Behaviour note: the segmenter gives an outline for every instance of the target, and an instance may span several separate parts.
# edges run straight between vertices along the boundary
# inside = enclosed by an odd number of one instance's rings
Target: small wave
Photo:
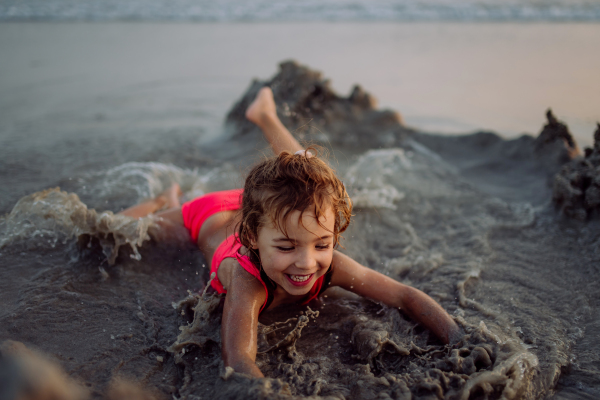
[[[203,174],[196,170],[183,169],[173,165],[154,162],[129,162],[106,170],[83,175],[68,183],[69,188],[77,193],[84,203],[96,209],[106,208],[117,209],[127,207],[155,197],[166,189],[174,182],[178,183],[184,192],[186,198],[193,198],[204,194],[207,190],[206,186],[214,175],[218,173],[218,168]]]
[[[406,149],[398,148],[375,150],[369,150],[359,158],[347,171],[344,177],[344,182],[356,208],[386,208],[394,210],[397,208],[397,203],[406,197],[406,192],[425,191],[431,195],[445,190],[447,194],[452,182],[456,180],[454,169],[445,163],[434,153],[411,141],[406,141]]]
[[[29,244],[54,247],[60,240],[64,243],[70,238],[89,235],[98,239],[110,265],[115,263],[120,247],[128,245],[133,252],[130,257],[138,260],[142,259],[138,249],[144,241],[150,240],[149,229],[156,226],[154,219],[150,217],[136,219],[108,211],[100,212],[89,208],[79,198],[76,194],[62,191],[58,187],[34,193],[24,197],[17,202],[10,214],[0,219],[0,249],[17,241],[27,241]]]
[[[190,169],[185,169],[169,164],[154,162],[129,162],[106,170],[84,175],[76,179],[74,183],[69,182],[72,188],[86,204],[93,208],[108,208],[117,209],[130,206],[155,197],[168,188],[174,182],[179,184],[184,194],[182,200],[187,201],[212,191],[230,189],[239,185],[239,172],[230,164],[225,163],[220,166],[206,170]]]
[[[201,0],[136,0],[124,2],[116,0],[95,1],[89,0],[32,0],[25,2],[17,0],[7,0],[0,3],[0,20],[160,20],[214,22],[247,21],[521,21],[600,21],[600,4],[596,0],[529,0],[525,1],[509,0],[462,0],[458,1],[438,0],[341,0],[326,2],[314,0],[300,2],[291,0],[273,2],[265,0],[244,1],[236,0],[215,1]]]
[[[79,194],[71,193],[55,188],[34,193],[20,199],[9,214],[0,218],[0,249],[18,241],[27,241],[29,245],[54,247],[60,242],[64,243],[71,238],[87,235],[98,239],[109,264],[114,264],[120,248],[125,245],[131,248],[133,259],[140,260],[141,256],[138,249],[158,231],[159,227],[153,217],[133,218],[107,211],[97,211],[95,209],[127,207],[158,195],[174,182],[179,183],[184,193],[182,200],[185,201],[215,190],[229,189],[235,186],[240,175],[230,163],[204,171],[182,169],[172,165],[152,162],[130,162],[112,168],[108,170],[85,175],[68,182],[69,188]]]
[[[369,151],[359,158],[348,170],[344,178],[348,192],[352,199],[354,206],[358,208],[383,208],[396,209],[395,202],[401,200],[405,197],[404,193],[399,192],[396,188],[386,182],[387,176],[394,173],[397,168],[411,169],[411,165],[410,161],[406,156],[402,149],[390,149],[388,150],[373,150]]]

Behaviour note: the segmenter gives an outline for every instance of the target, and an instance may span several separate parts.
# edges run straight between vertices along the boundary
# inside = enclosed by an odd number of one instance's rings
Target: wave
[[[29,247],[54,247],[59,243],[66,243],[69,239],[89,236],[98,240],[109,264],[114,264],[120,250],[123,246],[131,248],[131,258],[141,260],[139,249],[143,244],[160,232],[156,217],[133,218],[109,211],[95,211],[105,208],[117,209],[126,207],[156,196],[175,182],[179,184],[184,192],[183,201],[194,198],[210,191],[218,190],[220,185],[230,185],[237,180],[237,172],[228,163],[202,172],[179,168],[172,165],[150,162],[130,162],[106,170],[84,175],[65,182],[76,194],[54,188],[33,193],[20,199],[9,214],[0,218],[0,249],[16,242],[27,242]]]
[[[245,21],[600,21],[600,2],[596,0],[530,0],[526,1],[474,0],[451,1],[445,0],[427,0],[423,1],[407,0],[342,0],[323,2],[314,0],[299,2],[290,0],[275,2],[264,0],[245,1],[231,0],[216,2],[205,0],[136,0],[125,2],[114,0],[95,1],[91,0],[33,0],[25,2],[17,0],[8,0],[0,3],[0,20],[142,20],[218,22]]]
[[[110,265],[114,264],[120,248],[125,245],[129,246],[133,252],[131,257],[138,260],[142,259],[138,249],[144,242],[150,240],[149,229],[155,226],[155,220],[150,217],[136,219],[108,211],[100,212],[88,208],[79,198],[76,194],[62,191],[58,188],[54,188],[34,193],[24,197],[17,203],[10,214],[0,220],[0,249],[16,241],[26,240],[29,244],[54,247],[60,241],[65,242],[69,239],[88,235],[98,239]]]

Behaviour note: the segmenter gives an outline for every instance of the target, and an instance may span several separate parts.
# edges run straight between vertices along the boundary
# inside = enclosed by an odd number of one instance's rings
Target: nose
[[[304,270],[308,272],[312,272],[318,264],[316,258],[313,253],[310,249],[304,249],[301,251],[299,251],[296,259],[294,265],[298,268]]]

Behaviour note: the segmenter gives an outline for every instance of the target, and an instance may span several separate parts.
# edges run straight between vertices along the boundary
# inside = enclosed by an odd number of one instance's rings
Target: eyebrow
[[[273,239],[273,242],[289,242],[293,243],[297,241],[296,240],[292,238],[281,237],[279,238]],[[334,236],[332,235],[325,235],[327,236],[319,237],[314,241],[330,239]]]

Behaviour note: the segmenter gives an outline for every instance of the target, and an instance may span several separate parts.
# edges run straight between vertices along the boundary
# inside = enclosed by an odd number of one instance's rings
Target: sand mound
[[[402,118],[399,113],[389,110],[376,110],[376,99],[356,84],[348,97],[341,97],[333,91],[328,80],[323,78],[321,73],[300,65],[294,61],[286,61],[280,64],[280,71],[271,79],[267,81],[254,80],[244,95],[234,106],[227,116],[226,122],[234,125],[234,130],[241,135],[251,133],[260,134],[257,127],[245,119],[245,111],[261,87],[270,86],[273,91],[280,119],[301,140],[316,142],[331,143],[335,145],[358,146],[365,148],[395,147],[404,136],[413,131],[403,125]]]
[[[553,186],[553,199],[555,203],[565,215],[580,220],[584,221],[589,218],[598,216],[600,211],[600,123],[594,135],[594,147],[585,149],[585,157],[578,157],[564,165],[558,174],[555,176]]]
[[[547,123],[535,140],[534,145],[536,155],[541,159],[545,166],[551,170],[557,165],[561,165],[577,157],[581,154],[577,145],[573,137],[566,124],[559,121],[553,114],[551,109],[548,109],[546,113]]]

